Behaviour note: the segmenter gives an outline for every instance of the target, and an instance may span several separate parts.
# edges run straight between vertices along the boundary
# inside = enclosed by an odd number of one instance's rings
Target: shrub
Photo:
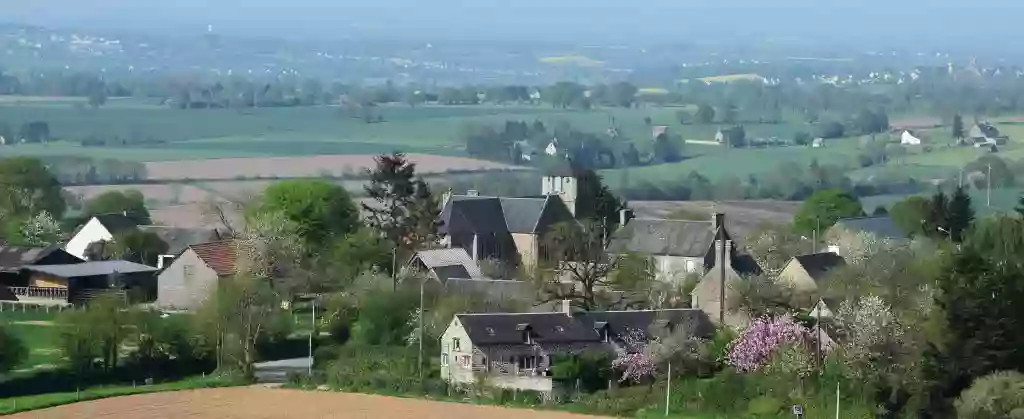
[[[21,363],[27,357],[28,352],[22,341],[15,336],[2,326],[0,326],[0,374]]]
[[[981,419],[1024,418],[1024,374],[1014,371],[1003,371],[994,373],[977,379],[971,386],[960,395],[955,404],[957,412],[959,418]]]
[[[747,414],[754,417],[774,417],[784,408],[785,404],[781,401],[773,397],[765,396],[760,396],[750,401],[747,406]]]

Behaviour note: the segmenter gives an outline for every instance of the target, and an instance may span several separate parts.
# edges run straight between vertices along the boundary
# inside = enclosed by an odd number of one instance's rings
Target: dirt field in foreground
[[[80,403],[8,416],[13,419],[261,419],[301,419],[324,418],[355,419],[474,419],[478,418],[497,419],[584,419],[593,417],[566,413],[505,408],[355,394],[304,391],[251,387],[243,388],[211,389],[121,397]]]

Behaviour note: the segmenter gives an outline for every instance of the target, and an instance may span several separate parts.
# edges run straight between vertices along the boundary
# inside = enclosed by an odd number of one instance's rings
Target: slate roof
[[[613,234],[608,247],[609,251],[619,253],[633,252],[642,254],[684,257],[704,257],[714,242],[716,233],[711,221],[694,221],[659,219],[638,219],[632,220]]]
[[[158,268],[123,260],[109,260],[107,261],[96,261],[65,265],[28,265],[23,267],[24,270],[43,273],[54,276],[64,278],[68,278],[92,276],[109,275],[116,273],[129,274],[133,273],[154,272],[158,271]]]
[[[834,269],[842,267],[846,265],[845,259],[833,252],[818,253],[798,256],[794,258],[805,270],[816,283],[825,278],[828,272]]]
[[[548,313],[458,314],[457,317],[475,346],[520,345],[524,343],[524,329],[528,327],[532,333],[533,340],[540,345],[555,345],[578,344],[603,345],[600,331],[604,326],[609,329],[612,337],[624,335],[633,329],[642,330],[649,339],[656,333],[655,328],[664,320],[666,325],[674,327],[689,327],[692,334],[697,337],[708,337],[714,333],[714,327],[706,313],[698,309],[674,309],[666,310],[620,311],[574,313],[571,317],[561,312]]]
[[[440,279],[457,278],[483,278],[484,276],[477,265],[467,251],[461,248],[449,248],[447,249],[434,249],[417,251],[413,256],[411,261],[419,260],[427,268],[433,270]]]
[[[0,246],[0,270],[13,269],[20,269],[22,266],[34,264],[55,251],[62,250],[60,246],[40,247],[20,247]]]
[[[531,234],[545,231],[552,224],[572,220],[572,214],[559,197],[552,195],[536,198],[517,198],[466,196],[453,196],[441,211],[442,224],[440,228],[444,234],[463,233],[483,234],[504,233],[520,233]]]
[[[835,225],[852,232],[863,232],[872,234],[880,238],[897,239],[905,239],[910,236],[896,225],[892,218],[887,215],[885,216],[846,218],[838,220]]]
[[[984,123],[974,124],[969,132],[969,138],[997,138],[1001,136],[999,130],[995,127],[990,124]]]
[[[233,276],[237,271],[236,260],[237,262],[237,246],[235,242],[228,240],[191,245],[187,247],[192,249],[197,255],[205,263],[220,276]]]
[[[220,234],[214,229],[199,229],[149,225],[150,226],[139,226],[140,231],[151,232],[155,234],[168,245],[168,254],[176,255],[179,254],[191,245],[211,242],[220,240]]]
[[[94,217],[112,234],[120,233],[125,231],[137,229],[139,225],[134,219],[123,214],[101,214]]]

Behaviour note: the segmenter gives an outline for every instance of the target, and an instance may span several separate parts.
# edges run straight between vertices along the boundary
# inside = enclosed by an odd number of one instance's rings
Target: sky
[[[790,37],[852,43],[885,40],[902,43],[941,44],[946,42],[992,44],[1024,36],[1024,27],[1014,18],[1024,11],[1024,1],[1016,0],[630,0],[250,0],[35,0],[27,1],[5,1],[0,19],[20,23],[160,32],[201,30],[210,25],[223,34],[332,38],[369,36],[398,39],[525,40],[652,42]]]

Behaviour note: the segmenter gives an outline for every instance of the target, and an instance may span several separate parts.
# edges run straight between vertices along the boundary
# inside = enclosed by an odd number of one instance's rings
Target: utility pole
[[[668,368],[668,377],[667,375],[668,380],[666,389],[665,400],[665,416],[667,417],[669,414],[670,398],[672,374],[672,365],[669,361]]]
[[[397,272],[397,245],[392,251],[392,273],[391,271],[393,282],[393,291],[397,291],[397,279],[398,281]]]
[[[420,278],[419,302],[418,325],[418,373],[421,383],[423,379],[423,359],[424,319],[424,285],[426,281],[424,278]]]
[[[991,208],[991,186],[992,168],[991,164],[986,165],[988,169],[988,173],[986,177],[987,184],[986,193],[986,206]]]
[[[720,290],[719,325],[724,326],[725,324],[725,314],[726,294],[725,290],[726,286],[726,272],[725,267],[727,254],[726,256],[725,241],[724,216],[719,219],[721,219],[721,223],[718,227],[719,245],[719,262],[718,260],[720,275]]]
[[[316,296],[312,301],[312,307],[311,326],[312,328],[310,332],[308,345],[309,353],[309,357],[308,374],[310,378],[312,377],[313,357],[313,339],[316,332]]]

